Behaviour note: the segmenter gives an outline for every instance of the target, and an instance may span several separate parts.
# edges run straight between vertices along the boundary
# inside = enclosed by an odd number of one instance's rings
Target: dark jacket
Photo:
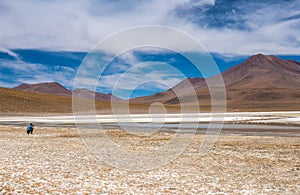
[[[29,131],[33,130],[33,126],[29,124],[30,125],[28,125],[26,130]]]

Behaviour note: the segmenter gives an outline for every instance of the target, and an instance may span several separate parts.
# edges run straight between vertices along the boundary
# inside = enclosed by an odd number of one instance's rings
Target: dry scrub
[[[26,135],[23,127],[0,126],[0,194],[95,194],[106,193],[117,194],[129,192],[140,194],[205,194],[209,193],[222,194],[300,194],[300,137],[269,137],[224,135],[220,137],[214,148],[205,156],[199,156],[199,147],[204,135],[197,135],[191,144],[183,154],[168,165],[155,170],[144,172],[127,172],[110,167],[96,160],[89,152],[82,142],[75,129],[70,128],[42,127],[37,127],[32,135]],[[176,135],[165,133],[156,133],[150,136],[141,137],[131,135],[121,130],[108,130],[107,134],[112,140],[122,143],[126,147],[143,150],[163,144]]]

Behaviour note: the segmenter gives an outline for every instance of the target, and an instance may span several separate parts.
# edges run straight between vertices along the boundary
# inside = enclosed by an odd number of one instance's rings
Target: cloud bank
[[[230,1],[222,0],[136,0],[117,0],[113,1],[107,0],[77,0],[73,1],[69,0],[62,1],[56,0],[47,1],[29,0],[25,1],[19,0],[2,0],[0,4],[0,23],[1,27],[0,36],[1,47],[8,48],[40,48],[54,50],[88,51],[100,40],[118,31],[142,25],[162,25],[175,28],[188,33],[204,45],[210,51],[225,54],[252,54],[260,52],[268,54],[300,54],[300,2],[296,0],[283,0],[279,1],[273,0],[262,1],[258,0],[251,1],[235,0]]]

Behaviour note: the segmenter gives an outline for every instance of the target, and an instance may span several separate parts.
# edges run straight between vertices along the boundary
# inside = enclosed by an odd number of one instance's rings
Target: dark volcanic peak
[[[30,84],[21,84],[13,89],[27,91],[32,92],[48,94],[55,95],[60,95],[67,96],[71,95],[71,91],[67,89],[63,86],[60,84],[56,82],[44,82],[46,83]]]

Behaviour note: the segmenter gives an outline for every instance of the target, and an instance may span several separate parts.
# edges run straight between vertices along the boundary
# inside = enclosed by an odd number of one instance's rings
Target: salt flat
[[[110,166],[97,160],[84,145],[75,128],[51,127],[36,127],[33,135],[26,135],[24,127],[8,126],[0,126],[0,194],[125,194],[221,194],[300,194],[300,137],[221,135],[213,148],[204,156],[199,156],[199,147],[203,140],[203,135],[196,135],[189,146],[179,157],[168,164],[157,169],[143,172],[133,172],[121,170]],[[103,130],[112,140],[118,143],[127,150],[151,150],[171,139],[174,133],[159,132],[149,136],[138,137],[117,129]]]
[[[0,122],[24,122],[29,121],[41,123],[55,124],[80,123],[123,123],[189,123],[207,123],[211,122],[228,123],[252,123],[271,124],[275,123],[282,124],[292,124],[300,125],[300,111],[287,111],[285,112],[237,112],[215,113],[194,113],[172,114],[151,114],[109,115],[83,115],[77,114],[73,116],[59,116],[25,117],[1,117]]]
[[[0,194],[121,194],[125,193],[148,194],[286,194],[300,194],[300,129],[299,124],[300,112],[254,112],[252,113],[215,113],[213,117],[210,113],[171,114],[165,115],[153,114],[117,115],[96,115],[33,117],[0,117],[0,124],[5,124],[0,127]],[[75,122],[79,125],[87,125],[100,123],[102,127],[101,131],[107,135],[110,139],[128,151],[148,151],[155,150],[160,146],[169,142],[177,134],[173,131],[181,123],[181,130],[176,133],[188,133],[197,123],[199,131],[209,128],[219,128],[221,123],[224,129],[211,150],[202,157],[200,147],[205,139],[204,134],[196,134],[190,144],[181,155],[166,165],[149,171],[128,171],[111,166],[99,160],[89,150],[81,139],[80,134],[74,126]],[[162,131],[156,132],[150,135],[138,136],[132,132],[121,130],[120,125],[140,131],[148,129],[161,127]],[[26,135],[25,126],[29,121],[37,124],[33,135]],[[147,127],[141,128],[141,124]]]

